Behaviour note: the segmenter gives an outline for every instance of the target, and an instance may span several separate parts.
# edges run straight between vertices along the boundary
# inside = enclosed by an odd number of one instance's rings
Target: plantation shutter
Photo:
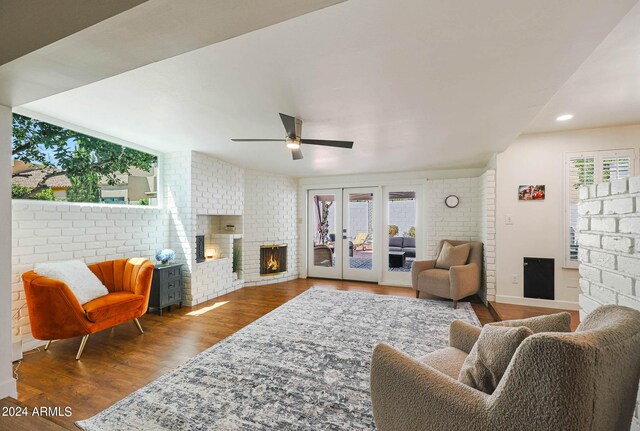
[[[566,168],[565,192],[566,208],[565,229],[566,233],[565,258],[565,267],[578,268],[578,219],[579,189],[583,186],[612,181],[634,175],[635,151],[631,149],[604,151],[598,151],[587,153],[565,154]]]
[[[608,157],[604,156],[602,160],[602,181],[605,182],[628,177],[631,173],[632,165],[632,158],[629,156],[614,156]]]
[[[579,235],[578,228],[578,221],[579,189],[583,186],[588,186],[595,183],[596,173],[596,157],[595,155],[583,157],[573,157],[569,159],[567,176],[568,218],[569,229],[568,230],[568,261],[578,263],[578,239]]]

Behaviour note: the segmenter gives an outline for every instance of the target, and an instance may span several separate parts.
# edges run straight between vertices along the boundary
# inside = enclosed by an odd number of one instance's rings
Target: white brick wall
[[[183,300],[186,305],[194,304],[191,292],[192,273],[195,262],[195,233],[196,219],[192,209],[191,164],[191,152],[177,152],[164,155],[161,160],[161,179],[163,186],[164,203],[169,215],[169,238],[170,248],[176,252],[176,261],[184,263],[183,270]]]
[[[193,152],[191,156],[191,185],[192,207],[196,214],[201,215],[207,214],[224,215],[242,215],[244,208],[244,170],[201,153]]]
[[[190,237],[192,252],[189,259],[192,270],[191,287],[187,293],[188,299],[187,305],[194,305],[230,292],[243,286],[238,283],[233,283],[232,274],[232,260],[226,247],[223,247],[224,258],[195,263],[195,237],[197,233],[197,222],[198,216],[228,216],[238,225],[239,216],[243,214],[244,208],[244,170],[202,153],[192,152],[190,156],[191,170],[190,182],[191,192],[191,218],[194,228]],[[204,234],[211,239],[215,227],[209,223]],[[216,217],[212,222],[220,223],[220,218]]]
[[[479,295],[486,301],[495,301],[496,289],[496,187],[496,174],[495,170],[489,170],[480,177],[480,239],[484,245],[484,257],[483,288]]]
[[[579,249],[580,267],[580,285],[581,293],[579,298],[581,319],[596,308],[605,304],[618,304],[640,310],[640,187],[640,176],[584,188],[580,190],[581,202],[579,207],[580,221]],[[633,430],[640,430],[640,396],[636,408]]]
[[[13,320],[13,342],[21,341],[26,349],[33,345],[22,283],[21,274],[32,269],[35,263],[73,259],[80,259],[88,263],[138,256],[154,260],[155,252],[159,249],[168,245],[168,212],[163,209],[148,207],[124,207],[96,204],[75,204],[54,202],[24,201],[12,201],[13,220],[12,225],[12,313],[20,312]]]
[[[480,177],[469,178],[429,180],[426,184],[425,222],[427,230],[426,258],[435,257],[439,241],[443,239],[460,240],[480,240],[481,208]],[[447,195],[456,195],[461,200],[457,208],[448,208],[444,202]]]
[[[298,184],[296,179],[286,176],[256,171],[245,171],[245,192],[244,234],[243,253],[243,269],[245,285],[256,285],[269,284],[283,281],[298,278],[298,226],[297,222],[298,214],[297,206],[298,192]],[[288,272],[276,276],[264,277],[259,275],[259,245],[280,244],[288,244]]]

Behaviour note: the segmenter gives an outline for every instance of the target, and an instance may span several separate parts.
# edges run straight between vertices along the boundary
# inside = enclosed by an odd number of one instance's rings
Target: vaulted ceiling
[[[26,104],[21,108],[37,115],[48,116],[160,151],[197,150],[241,166],[299,176],[484,166],[492,153],[502,151],[526,128],[637,2],[633,0],[530,1],[526,0],[447,1],[427,0],[350,0],[215,43],[135,67]],[[294,162],[283,143],[232,143],[231,138],[280,138],[285,135],[278,112],[297,116],[304,121],[302,135],[307,138],[355,140],[354,150],[302,146],[306,159]],[[103,31],[117,31],[119,23],[108,20],[100,23]],[[134,44],[137,31],[129,29],[129,36]]]

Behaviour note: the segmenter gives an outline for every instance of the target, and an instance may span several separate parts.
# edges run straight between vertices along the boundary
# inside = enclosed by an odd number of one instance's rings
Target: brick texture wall
[[[483,287],[480,296],[487,301],[494,301],[496,293],[496,174],[495,170],[489,170],[480,177],[480,239],[484,245],[484,258]]]
[[[426,258],[432,258],[436,256],[438,243],[442,239],[461,240],[480,240],[480,218],[481,210],[480,177],[470,178],[448,179],[431,180],[426,183],[425,222],[427,230]],[[456,195],[461,200],[457,208],[448,208],[443,201],[449,195]]]
[[[163,209],[148,207],[123,207],[95,204],[72,204],[52,202],[24,201],[12,201],[13,222],[12,226],[12,315],[18,313],[13,320],[13,342],[22,341],[24,351],[35,345],[30,331],[29,318],[21,278],[21,274],[32,269],[35,263],[72,259],[81,259],[87,263],[91,263],[125,257],[138,256],[154,260],[156,250],[166,246],[168,242],[168,212]]]
[[[581,319],[600,305],[609,304],[618,304],[640,310],[640,176],[582,188],[580,192],[581,202],[579,206],[579,235],[580,283],[581,293],[579,299]],[[633,430],[640,430],[640,397],[636,408]]]
[[[298,278],[298,210],[297,206],[298,196],[298,184],[296,179],[286,176],[256,171],[246,171],[244,184],[245,190],[244,232],[243,255],[243,269],[245,285],[257,285],[268,284]],[[264,277],[259,275],[259,245],[280,244],[288,244],[287,250],[288,272],[276,276]]]
[[[202,153],[190,152],[187,156],[190,160],[190,175],[187,179],[190,190],[190,213],[184,216],[190,220],[192,228],[188,237],[191,252],[187,259],[191,270],[191,279],[190,288],[186,293],[187,305],[195,305],[227,293],[242,287],[242,283],[234,283],[232,276],[232,258],[228,253],[220,258],[199,263],[195,263],[195,237],[197,233],[197,224],[198,216],[241,216],[244,211],[245,192],[244,187],[245,170]]]

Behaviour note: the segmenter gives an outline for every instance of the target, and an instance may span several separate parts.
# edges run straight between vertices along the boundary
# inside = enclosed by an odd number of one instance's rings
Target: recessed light
[[[567,121],[573,118],[575,116],[572,114],[563,114],[565,115],[561,115],[556,118],[556,121],[561,121],[559,122],[566,121]]]

